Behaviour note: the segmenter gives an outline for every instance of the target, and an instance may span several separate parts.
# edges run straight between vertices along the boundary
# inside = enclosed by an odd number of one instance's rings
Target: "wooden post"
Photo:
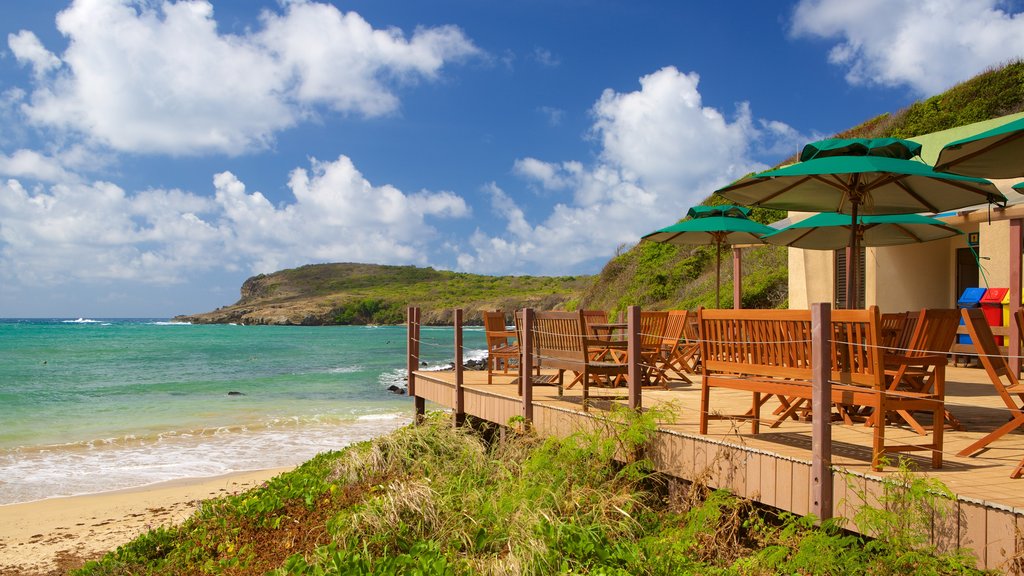
[[[454,311],[453,323],[454,331],[454,362],[456,393],[454,411],[454,418],[453,422],[455,426],[459,427],[463,425],[465,420],[465,404],[463,382],[464,378],[463,355],[463,310],[457,307]]]
[[[1021,283],[1022,265],[1022,219],[1016,218],[1010,220],[1009,287],[1009,320],[1008,349],[1010,368],[1014,375],[1019,376],[1021,369],[1021,354],[1022,344],[1019,337],[1020,333],[1016,318],[1016,311],[1021,307],[1022,291]]]
[[[642,386],[640,334],[641,326],[641,308],[637,306],[629,306],[627,313],[627,344],[628,350],[627,354],[628,362],[628,405],[630,409],[639,410],[642,406],[642,399],[641,394]]]
[[[814,303],[812,307],[812,369],[813,377],[812,400],[812,458],[811,481],[812,499],[811,512],[820,520],[831,518],[833,510],[833,480],[831,466],[831,361],[831,306],[827,303]]]
[[[408,337],[407,348],[408,352],[407,367],[407,374],[408,394],[414,398],[415,423],[421,422],[425,413],[425,400],[415,395],[415,377],[414,372],[419,368],[420,344],[420,309],[416,307],[409,307],[407,315],[408,321],[407,333]]]
[[[534,360],[533,355],[533,335],[534,312],[532,308],[525,308],[523,312],[522,333],[522,341],[520,345],[521,358],[519,370],[520,378],[520,386],[522,394],[522,415],[528,424],[533,421],[533,404],[532,400],[533,384],[532,373]]]
[[[733,293],[734,309],[742,309],[742,249],[735,246],[733,248]]]

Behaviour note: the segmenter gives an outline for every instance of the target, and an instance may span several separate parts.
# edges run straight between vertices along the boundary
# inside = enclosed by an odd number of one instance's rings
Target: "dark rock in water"
[[[487,363],[485,359],[478,359],[476,360],[471,360],[465,361],[463,365],[464,369],[471,370],[485,370]]]
[[[390,385],[387,390],[395,394],[401,395],[405,395],[407,392],[406,388],[400,387],[396,385]]]
[[[428,363],[424,361],[421,361],[420,364],[420,366],[428,366]]]
[[[241,392],[237,391],[230,391],[226,394],[229,396],[244,396],[245,394]]]

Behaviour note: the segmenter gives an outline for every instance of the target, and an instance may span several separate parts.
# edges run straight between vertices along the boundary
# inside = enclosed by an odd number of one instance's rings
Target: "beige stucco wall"
[[[1007,257],[1009,244],[1009,220],[988,222],[978,224],[980,246],[981,264],[984,275],[988,282],[988,288],[1009,287],[1009,261]],[[984,278],[980,284],[984,286]]]
[[[871,258],[867,261],[870,269],[867,275],[866,302],[877,304],[882,312],[894,312],[925,308],[947,308],[955,305],[956,298],[952,293],[955,288],[955,261],[955,246],[967,246],[961,237],[954,240],[943,240],[920,244],[869,249],[874,255],[874,267]]]
[[[788,251],[789,277],[789,306],[793,309],[808,309],[811,303],[820,302],[833,302],[833,275],[834,259],[833,252],[827,251],[806,250],[791,248]]]

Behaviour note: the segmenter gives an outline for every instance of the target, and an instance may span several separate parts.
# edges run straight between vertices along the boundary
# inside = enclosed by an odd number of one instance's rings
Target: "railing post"
[[[523,312],[522,331],[520,346],[521,357],[519,369],[522,398],[522,415],[528,425],[533,421],[533,380],[532,375],[534,359],[533,354],[533,334],[534,312],[532,308],[525,308]]]
[[[414,398],[415,422],[420,424],[425,413],[425,400],[417,396],[415,392],[415,371],[419,368],[420,346],[420,308],[410,306],[407,313],[408,323],[407,333],[408,337],[407,348],[408,352],[407,365],[407,372],[408,394]]]
[[[455,381],[456,391],[454,413],[454,425],[458,427],[463,425],[465,418],[465,406],[463,382],[464,377],[463,356],[463,310],[460,308],[455,308],[453,321],[454,329],[454,359]]]
[[[827,303],[814,303],[812,307],[812,344],[811,342],[813,383],[812,394],[812,460],[811,479],[812,499],[811,512],[820,520],[831,518],[833,510],[833,479],[831,467],[831,370],[831,306]]]
[[[639,410],[642,405],[641,391],[642,385],[640,336],[641,324],[641,308],[637,306],[629,306],[627,313],[627,340],[628,382],[628,405],[630,409]]]
[[[1022,344],[1019,336],[1020,332],[1017,325],[1016,312],[1021,306],[1022,293],[1021,282],[1022,271],[1021,266],[1023,248],[1022,244],[1022,218],[1010,219],[1010,243],[1009,266],[1010,273],[1009,292],[1010,303],[1009,308],[1009,333],[1007,337],[1009,359],[1011,372],[1016,376],[1020,375],[1021,367],[1021,354]]]

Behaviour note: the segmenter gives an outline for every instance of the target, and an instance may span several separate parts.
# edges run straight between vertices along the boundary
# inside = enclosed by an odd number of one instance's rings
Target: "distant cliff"
[[[580,296],[595,279],[591,276],[563,277],[489,276],[451,272],[411,266],[387,266],[367,264],[339,263],[309,265],[249,278],[242,285],[240,298],[236,303],[210,312],[177,316],[175,320],[196,323],[224,323],[290,325],[380,324],[397,324],[404,321],[406,307],[412,305],[421,307],[424,324],[437,325],[451,324],[453,308],[464,308],[466,323],[480,323],[480,311],[498,309],[511,310],[529,306],[541,309],[571,308],[576,306]]]

